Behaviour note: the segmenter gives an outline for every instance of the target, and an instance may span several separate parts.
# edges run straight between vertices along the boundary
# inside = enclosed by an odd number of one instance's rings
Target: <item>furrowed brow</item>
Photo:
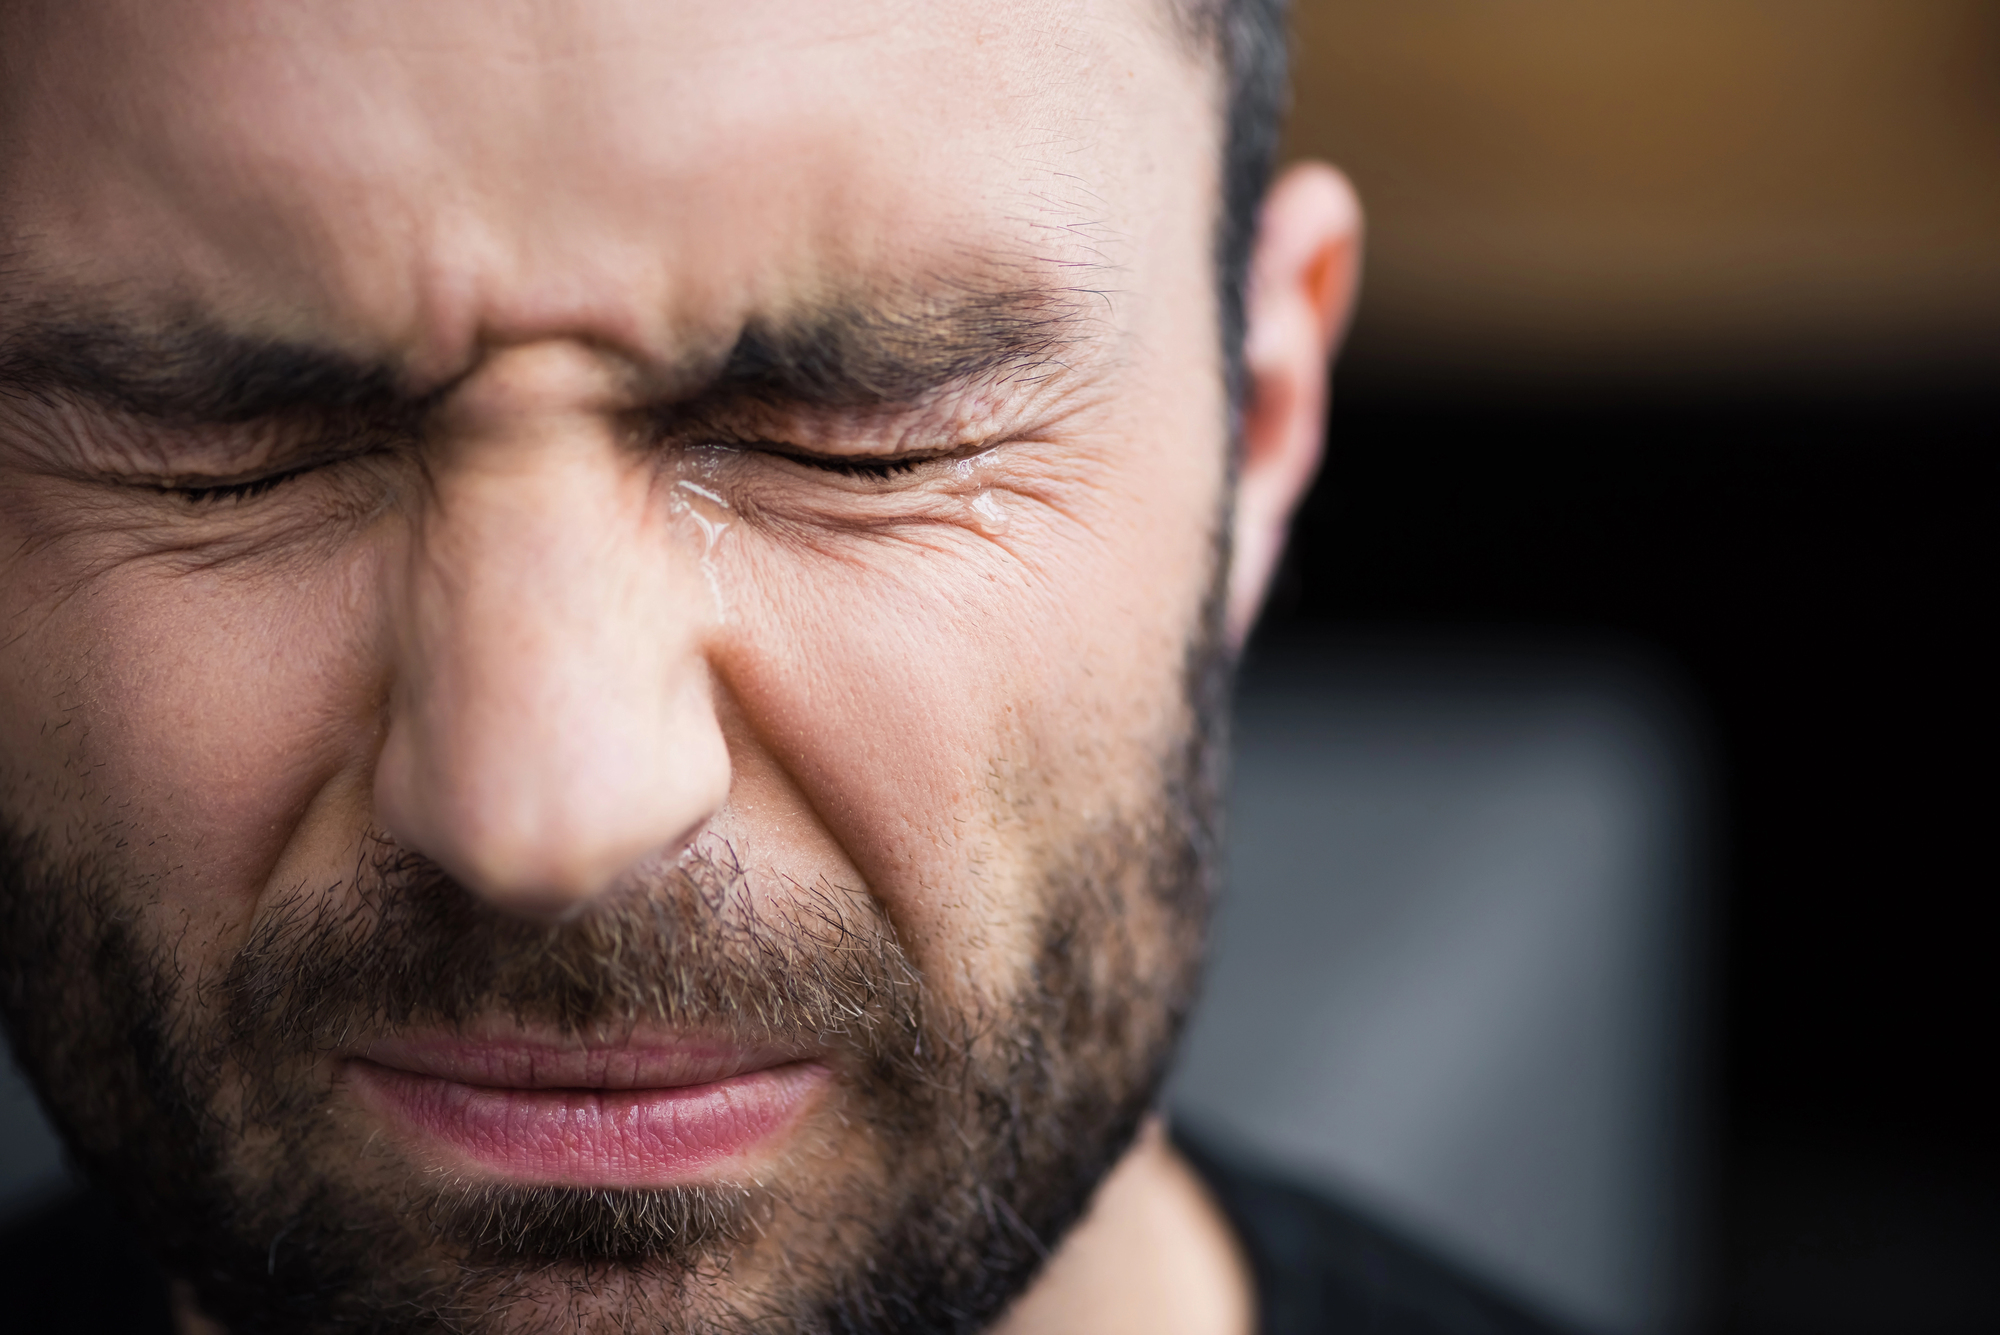
[[[1091,292],[1037,287],[957,296],[949,301],[907,306],[848,302],[814,308],[789,318],[752,321],[743,329],[717,373],[697,397],[705,401],[741,398],[791,407],[860,410],[914,405],[942,391],[973,385],[1041,380],[1067,369],[1079,349],[1092,339]]]
[[[972,292],[914,302],[842,301],[750,321],[709,373],[690,376],[691,366],[658,367],[661,385],[695,386],[669,395],[688,408],[744,399],[787,408],[865,410],[914,405],[946,390],[977,384],[1039,381],[1067,369],[1080,346],[1093,341],[1102,294],[1085,288],[1029,287]],[[243,423],[278,417],[354,417],[415,421],[450,385],[415,393],[394,362],[362,358],[340,349],[243,332],[191,315],[160,325],[129,324],[96,315],[29,319],[0,334],[0,395],[83,400],[114,411],[175,423],[206,424]]]
[[[0,337],[0,393],[44,399],[77,398],[119,412],[173,422],[240,423],[287,415],[386,415],[418,411],[421,401],[406,390],[397,367],[329,348],[242,333],[189,318],[154,329],[126,326],[99,317],[32,321]]]

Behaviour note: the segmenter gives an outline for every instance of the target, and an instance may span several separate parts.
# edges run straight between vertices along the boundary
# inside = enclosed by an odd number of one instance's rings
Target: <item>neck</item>
[[[1199,1177],[1168,1141],[1163,1123],[1155,1117],[1098,1191],[1085,1218],[1064,1241],[1040,1276],[990,1334],[1000,1335],[1251,1335],[1255,1321],[1252,1279],[1235,1234]]]

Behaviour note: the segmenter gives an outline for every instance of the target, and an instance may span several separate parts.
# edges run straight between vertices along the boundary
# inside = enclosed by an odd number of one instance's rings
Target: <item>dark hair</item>
[[[1220,177],[1220,209],[1215,236],[1220,334],[1232,417],[1240,413],[1246,391],[1244,363],[1245,307],[1250,256],[1255,241],[1260,206],[1273,172],[1283,116],[1288,102],[1287,0],[1182,0],[1184,17],[1203,48],[1219,67],[1223,86],[1224,138]]]

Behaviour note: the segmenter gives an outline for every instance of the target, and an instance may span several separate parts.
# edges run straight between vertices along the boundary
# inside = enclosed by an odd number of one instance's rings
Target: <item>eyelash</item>
[[[926,465],[937,462],[941,456],[935,454],[894,456],[844,455],[813,452],[781,437],[766,436],[754,431],[738,431],[727,424],[711,421],[681,423],[663,422],[658,436],[662,444],[715,449],[728,453],[772,457],[819,471],[854,478],[883,480],[912,473]]]
[[[919,458],[871,459],[787,454],[783,456],[817,469],[853,477],[885,478],[910,473],[928,459]]]
[[[317,465],[236,483],[183,487],[165,486],[158,488],[162,493],[173,496],[192,506],[206,508],[230,501],[238,502],[256,499],[314,470]],[[882,479],[911,473],[920,465],[931,461],[925,458],[901,458],[879,459],[818,456],[787,452],[773,452],[809,467],[850,477]]]
[[[227,501],[243,501],[257,498],[311,471],[311,468],[302,468],[244,482],[194,487],[160,487],[162,493],[174,496],[194,506],[208,507]]]

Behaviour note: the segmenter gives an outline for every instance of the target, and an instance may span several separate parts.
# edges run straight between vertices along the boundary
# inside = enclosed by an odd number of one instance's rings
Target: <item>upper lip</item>
[[[474,1086],[526,1089],[662,1089],[706,1084],[799,1060],[800,1054],[690,1036],[634,1035],[613,1044],[519,1036],[470,1037],[454,1034],[387,1037],[366,1044],[351,1054],[355,1058],[404,1072]]]

